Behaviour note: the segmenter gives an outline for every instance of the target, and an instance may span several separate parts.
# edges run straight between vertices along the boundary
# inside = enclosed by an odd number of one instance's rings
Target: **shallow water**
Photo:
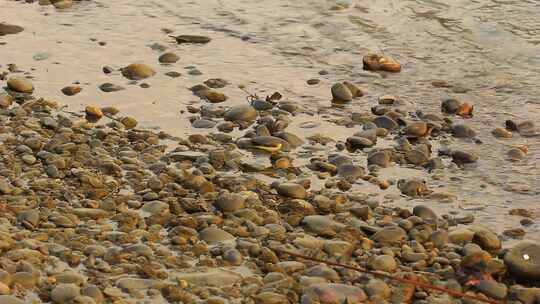
[[[246,102],[246,93],[237,86],[244,85],[247,91],[263,96],[278,90],[286,99],[296,101],[305,108],[307,113],[297,116],[290,130],[306,136],[316,133],[322,133],[335,139],[344,139],[358,130],[332,124],[330,120],[370,109],[381,95],[392,94],[427,113],[439,113],[440,100],[448,95],[475,103],[475,118],[465,121],[479,133],[480,145],[462,140],[452,140],[449,145],[474,150],[482,157],[477,166],[463,170],[450,170],[437,179],[422,172],[414,173],[425,177],[434,190],[456,194],[458,198],[454,203],[424,202],[443,212],[474,213],[478,223],[486,224],[499,231],[519,227],[520,217],[507,215],[510,208],[534,209],[540,215],[540,137],[523,138],[518,135],[509,140],[496,140],[490,133],[493,128],[503,126],[506,119],[539,121],[540,112],[540,2],[534,0],[504,1],[408,1],[386,0],[353,2],[349,9],[333,10],[336,1],[313,0],[301,1],[276,0],[272,1],[223,0],[187,1],[152,0],[148,1],[84,1],[65,11],[14,1],[0,0],[0,20],[23,26],[25,32],[0,38],[0,66],[15,62],[21,70],[30,71],[39,96],[55,99],[75,110],[89,104],[117,106],[123,113],[137,117],[143,127],[158,127],[177,136],[194,132],[187,119],[190,114],[180,112],[188,105],[202,102],[187,89],[209,78],[224,78],[233,84],[221,90],[228,95],[227,105]],[[329,109],[329,88],[335,81],[349,80],[359,84],[368,93],[345,109]],[[102,73],[102,66],[121,67],[133,62],[143,62],[155,68],[159,74],[145,81],[152,87],[146,89],[131,84],[117,72],[109,76]],[[368,52],[382,52],[402,62],[403,70],[400,74],[382,75],[362,71],[361,57]],[[178,46],[161,28],[173,29],[173,34],[199,34],[213,37],[212,42],[204,46]],[[159,65],[157,58],[160,53],[148,47],[156,42],[182,57],[175,65]],[[514,163],[505,160],[508,146],[528,143],[530,151],[525,161]],[[59,89],[76,81],[82,83],[83,91],[74,97],[64,96]],[[105,81],[125,86],[127,90],[104,94],[96,87]],[[537,219],[535,225],[524,228],[529,239],[540,240],[540,224]],[[298,127],[304,121],[318,121],[322,126],[312,129],[303,129]],[[403,170],[386,170],[381,174],[396,178],[408,173]],[[433,80],[445,80],[454,88],[438,88],[431,85]],[[188,66],[196,66],[204,75],[188,75]],[[174,70],[182,73],[182,77],[171,79],[163,74]],[[320,78],[320,85],[307,86],[306,79]],[[393,203],[413,205],[419,202],[399,199]],[[35,54],[51,55],[43,60],[34,60]],[[329,75],[319,76],[319,70],[327,70]],[[106,41],[106,46],[99,46],[98,41]]]

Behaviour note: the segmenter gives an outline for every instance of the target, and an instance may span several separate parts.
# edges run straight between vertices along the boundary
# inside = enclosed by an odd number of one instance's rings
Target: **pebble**
[[[99,89],[104,92],[115,92],[123,90],[126,88],[112,83],[104,83],[99,86]]]
[[[461,124],[456,125],[452,126],[452,133],[454,137],[461,138],[472,138],[476,136],[476,132],[469,127],[469,126]]]
[[[216,202],[216,204],[221,211],[226,212],[232,212],[245,208],[245,198],[242,196],[238,194],[234,193],[228,194],[229,193],[224,193],[219,196]]]
[[[103,113],[99,107],[95,106],[87,106],[85,109],[86,116],[91,120],[98,120],[102,118],[103,117]]]
[[[80,295],[80,291],[79,287],[74,284],[59,284],[52,290],[51,295],[51,299],[52,299],[54,303],[63,304],[72,303],[70,302],[76,298],[76,297]]]
[[[174,38],[178,44],[190,43],[193,44],[205,44],[210,42],[211,38],[205,36],[195,35],[180,35],[178,36],[170,36]]]
[[[344,103],[352,101],[353,97],[353,95],[349,88],[344,84],[342,83],[337,83],[333,85],[331,89],[332,99],[333,102],[342,103]]]
[[[348,303],[364,303],[367,298],[366,294],[361,288],[354,286],[336,283],[323,283],[321,284],[315,284],[305,288],[301,299],[301,303],[310,304],[321,303],[319,304]]]
[[[368,156],[367,161],[368,165],[376,165],[382,168],[386,168],[390,166],[390,161],[391,161],[390,157],[390,153],[386,151],[378,151],[374,153],[372,153]]]
[[[386,129],[390,130],[394,130],[398,128],[399,126],[397,122],[393,119],[387,116],[377,116],[373,121],[377,127]]]
[[[504,256],[504,262],[510,272],[519,279],[536,281],[540,280],[540,244],[532,241],[522,241],[508,250]]]
[[[8,35],[13,34],[17,34],[23,31],[25,29],[24,28],[20,26],[2,22],[0,24],[0,36]]]
[[[7,83],[7,87],[11,90],[15,92],[24,93],[31,93],[34,91],[34,87],[31,81],[27,79],[18,77],[12,77],[8,79]]]
[[[508,289],[507,286],[501,283],[497,283],[496,281],[484,280],[483,280],[477,285],[477,289],[484,294],[489,297],[494,299],[501,300],[506,298]]]
[[[138,63],[133,63],[121,69],[122,75],[127,78],[131,80],[140,80],[148,78],[156,74],[156,72],[149,66],[144,64]]]
[[[235,237],[229,233],[221,229],[212,227],[208,227],[210,228],[206,228],[199,233],[199,237],[202,241],[203,240],[209,244],[214,244],[228,241],[236,239],[235,238]]]
[[[209,128],[213,128],[217,123],[211,120],[205,119],[198,119],[192,122],[192,127],[197,128],[201,128],[205,129]]]
[[[307,197],[307,193],[304,187],[298,184],[292,183],[280,183],[280,184],[276,186],[276,191],[281,195],[290,198],[303,199]]]
[[[174,53],[172,53],[168,52],[170,53],[165,53],[159,56],[158,61],[161,63],[166,64],[170,64],[175,63],[180,59],[179,56]]]
[[[513,136],[512,132],[507,130],[503,128],[497,128],[492,131],[493,136],[499,138],[504,138],[509,139],[507,138],[512,138]]]
[[[81,92],[82,90],[83,89],[79,86],[66,86],[61,90],[64,95],[69,96],[73,96]]]
[[[406,231],[399,227],[385,227],[374,234],[371,238],[374,242],[385,245],[397,244],[407,239],[407,235]]]
[[[50,0],[53,6],[58,9],[66,9],[72,7],[73,3],[73,1],[71,0]]]
[[[226,111],[224,116],[225,120],[234,122],[237,121],[243,121],[248,122],[252,121],[256,119],[258,115],[257,111],[251,106],[249,105],[237,105],[239,106],[235,106],[231,107],[228,111]]]
[[[369,267],[374,270],[378,271],[389,272],[393,272],[397,269],[398,265],[394,257],[387,255],[380,255],[371,259],[368,263]]]

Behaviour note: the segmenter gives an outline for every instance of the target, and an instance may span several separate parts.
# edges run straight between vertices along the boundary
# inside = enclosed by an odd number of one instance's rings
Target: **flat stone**
[[[504,257],[504,261],[512,275],[519,279],[525,280],[540,281],[540,245],[538,242],[528,241],[523,241],[508,250]]]
[[[12,34],[16,34],[21,32],[25,29],[23,27],[2,22],[1,24],[0,22],[0,36],[8,35]]]
[[[320,284],[315,284],[305,288],[301,299],[301,303],[316,303],[325,304],[348,303],[365,303],[367,297],[364,291],[358,287],[349,285],[332,283],[324,283]]]
[[[157,280],[150,279],[128,278],[122,278],[116,281],[116,286],[124,290],[135,290],[156,289],[160,289],[165,285],[164,283]]]
[[[190,273],[181,273],[174,275],[174,276],[177,281],[182,280],[194,285],[208,287],[206,286],[219,287],[230,286],[234,284],[242,281],[242,275],[229,271],[218,269],[210,269],[212,270]]]
[[[212,227],[208,227],[203,230],[199,233],[199,238],[209,244],[215,244],[223,242],[231,241],[235,239],[235,237],[231,234],[221,229]]]

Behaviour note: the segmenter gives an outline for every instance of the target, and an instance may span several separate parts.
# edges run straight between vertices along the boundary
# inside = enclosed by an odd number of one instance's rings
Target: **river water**
[[[439,113],[441,98],[453,97],[475,103],[475,117],[465,122],[478,132],[482,144],[453,139],[449,145],[475,151],[481,157],[477,166],[464,170],[456,169],[436,178],[422,173],[433,188],[457,195],[457,199],[449,204],[421,201],[440,211],[475,215],[478,221],[500,232],[505,229],[520,227],[520,217],[507,215],[511,208],[526,208],[540,215],[540,137],[520,137],[504,140],[493,138],[490,130],[503,126],[506,119],[539,121],[540,114],[540,2],[535,0],[417,1],[398,0],[352,1],[348,8],[334,10],[337,1],[317,0],[292,1],[284,0],[262,1],[234,0],[175,1],[165,0],[131,1],[126,0],[77,2],[72,9],[58,11],[51,7],[14,1],[0,0],[0,20],[23,26],[25,31],[17,35],[0,37],[0,66],[15,62],[23,71],[31,71],[38,95],[57,100],[73,109],[89,104],[117,106],[122,112],[138,118],[142,126],[156,128],[179,136],[194,132],[187,119],[190,114],[183,111],[187,105],[201,103],[187,88],[210,78],[225,78],[233,84],[223,90],[230,98],[228,104],[245,103],[246,93],[237,86],[262,96],[276,91],[305,108],[305,113],[296,117],[290,130],[307,135],[321,133],[342,140],[356,131],[331,122],[371,108],[381,95],[391,94],[428,113]],[[151,85],[146,89],[131,84],[118,73],[103,75],[102,66],[121,67],[133,62],[142,62],[153,66],[159,73],[145,82]],[[330,85],[343,79],[357,83],[368,93],[343,110],[330,109]],[[402,63],[402,73],[387,75],[362,71],[362,56],[369,52],[385,53]],[[212,37],[212,42],[204,46],[179,46],[164,32],[164,28],[172,30],[174,34],[198,34]],[[155,42],[180,55],[180,62],[171,66],[158,65],[157,58],[160,52],[150,48]],[[529,144],[529,153],[524,161],[510,163],[505,157],[510,145]],[[83,91],[74,97],[63,96],[59,89],[76,81],[82,83]],[[111,82],[130,88],[116,93],[103,93],[96,87],[103,82]],[[540,224],[536,218],[534,225],[525,228],[527,238],[540,241]],[[306,121],[316,121],[322,125],[314,129],[299,129],[299,124]],[[181,77],[172,79],[163,74],[173,70],[183,73]],[[420,201],[399,199],[393,204],[414,205]],[[320,85],[308,86],[305,81],[311,78],[320,78]],[[444,88],[432,86],[435,80],[447,82],[451,86]],[[187,74],[193,66],[204,74],[198,76]],[[406,174],[398,170],[389,170],[388,175]],[[327,71],[328,75],[318,75],[321,70]]]

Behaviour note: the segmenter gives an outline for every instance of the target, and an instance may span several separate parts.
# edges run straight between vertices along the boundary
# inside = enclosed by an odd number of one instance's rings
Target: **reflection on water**
[[[456,172],[457,178],[446,176],[431,182],[457,194],[461,203],[487,205],[485,209],[473,212],[484,221],[497,222],[500,229],[518,226],[519,218],[506,216],[509,208],[521,207],[537,209],[540,193],[540,144],[538,138],[516,138],[503,141],[492,138],[490,131],[508,119],[540,119],[540,2],[535,0],[503,1],[484,0],[468,1],[407,1],[399,0],[356,1],[347,9],[331,10],[336,1],[324,0],[291,1],[287,0],[261,1],[238,0],[178,1],[159,0],[135,1],[82,2],[75,9],[60,13],[51,8],[26,5],[14,1],[0,0],[5,21],[23,25],[27,30],[23,34],[5,38],[8,44],[0,47],[1,63],[15,62],[26,71],[33,67],[38,92],[77,107],[89,103],[117,106],[123,111],[140,118],[145,126],[159,126],[172,133],[182,135],[189,131],[186,115],[179,112],[188,104],[201,102],[186,89],[208,78],[223,77],[235,84],[225,90],[232,104],[245,102],[245,93],[235,87],[240,84],[261,95],[278,90],[289,99],[298,101],[313,113],[328,106],[330,84],[339,80],[350,80],[360,83],[368,92],[361,102],[335,113],[341,115],[368,109],[380,94],[395,94],[427,112],[438,113],[441,98],[452,95],[475,103],[476,116],[466,122],[479,131],[480,145],[459,140],[450,143],[475,150],[483,157],[477,168]],[[128,82],[117,73],[110,76],[103,75],[100,68],[107,64],[117,68],[132,62],[143,62],[154,65],[160,73],[148,81],[150,89],[131,86],[125,91],[109,94],[96,90],[99,83],[108,82],[128,86]],[[404,66],[403,73],[383,77],[362,71],[361,56],[369,51],[382,52],[398,59]],[[163,32],[163,28],[172,29],[175,34],[192,33],[213,36],[213,42],[206,46],[178,46]],[[176,66],[157,66],[157,52],[147,46],[157,42],[178,53],[182,59]],[[530,144],[530,154],[524,162],[512,163],[505,160],[505,152],[512,144]],[[62,96],[58,89],[79,80],[85,87],[76,98]],[[354,132],[333,125],[322,131],[338,139]],[[31,57],[40,51],[52,54],[48,60],[36,62]],[[303,122],[324,117],[300,115],[292,128]],[[203,72],[202,76],[187,75],[186,66],[194,66]],[[528,237],[540,240],[540,226],[530,228]],[[322,80],[320,86],[307,86],[304,81],[316,76]],[[444,80],[452,86],[446,88],[432,87],[432,80]],[[174,81],[163,74],[173,69],[183,74]],[[101,47],[90,38],[108,43]],[[320,70],[329,71],[327,76],[317,75]]]

